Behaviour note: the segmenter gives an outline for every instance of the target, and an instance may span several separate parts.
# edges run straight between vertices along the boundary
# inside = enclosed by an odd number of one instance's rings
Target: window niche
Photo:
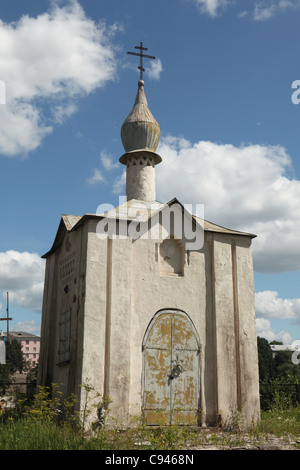
[[[59,363],[63,363],[64,362],[69,361],[70,355],[70,338],[71,316],[71,309],[69,309],[61,314],[60,318],[59,327],[60,336],[59,345]]]
[[[165,276],[183,276],[184,268],[184,250],[182,245],[179,240],[174,239],[174,237],[164,240],[160,245],[159,252],[160,275]]]

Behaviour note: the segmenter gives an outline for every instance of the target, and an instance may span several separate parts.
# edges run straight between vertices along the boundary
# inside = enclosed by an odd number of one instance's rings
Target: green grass
[[[60,428],[54,423],[46,423],[39,421],[19,419],[18,421],[10,420],[0,426],[0,450],[73,450],[80,449],[82,440],[78,434],[66,429]]]
[[[261,412],[261,422],[259,428],[261,432],[270,433],[274,434],[276,436],[292,435],[299,439],[300,435],[300,405],[295,407],[291,407],[284,409],[275,409]]]
[[[37,416],[29,416],[4,419],[0,426],[0,450],[116,450],[149,449],[154,450],[177,449],[209,443],[220,447],[241,446],[245,445],[245,436],[251,437],[253,441],[267,441],[269,436],[277,436],[282,437],[291,436],[296,439],[300,437],[300,406],[286,410],[274,410],[262,413],[261,423],[253,429],[251,433],[244,434],[239,431],[228,432],[217,428],[209,430],[176,426],[151,428],[140,426],[134,429],[123,430],[103,428],[92,434],[83,434],[80,428],[75,429],[69,424],[58,425],[50,420]]]
[[[245,434],[240,430],[238,415],[232,421],[229,427],[203,428],[179,426],[159,426],[150,428],[137,421],[135,427],[125,430],[119,429],[117,425],[108,427],[104,418],[102,426],[91,432],[86,425],[90,414],[90,405],[95,406],[95,398],[100,400],[97,405],[103,404],[102,398],[86,383],[83,387],[86,394],[85,406],[80,414],[73,412],[76,398],[72,397],[63,403],[64,413],[64,420],[59,410],[61,395],[57,387],[47,388],[40,388],[30,406],[18,401],[14,412],[10,414],[6,413],[0,415],[0,450],[131,450],[135,449],[144,450],[167,450],[188,448],[203,445],[214,445],[220,448],[235,448],[246,445],[250,442],[267,442],[273,437],[278,437],[282,439],[294,439],[296,447],[300,448],[300,403],[296,406],[288,405],[286,401],[278,399],[270,407],[270,411],[261,411],[261,421]]]

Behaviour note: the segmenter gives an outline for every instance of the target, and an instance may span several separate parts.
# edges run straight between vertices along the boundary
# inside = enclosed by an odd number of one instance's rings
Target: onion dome
[[[127,160],[132,154],[136,154],[138,152],[153,154],[154,163],[158,164],[161,160],[161,157],[155,153],[159,143],[160,137],[160,129],[159,125],[153,116],[148,106],[144,88],[144,81],[140,80],[138,83],[138,89],[134,105],[130,113],[124,122],[121,128],[121,139],[126,153],[119,159],[121,163],[126,164]]]

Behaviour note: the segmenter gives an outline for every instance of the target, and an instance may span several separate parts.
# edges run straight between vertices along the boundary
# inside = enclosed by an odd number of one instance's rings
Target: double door
[[[154,317],[145,336],[143,347],[144,360],[143,367],[143,414],[147,425],[166,425],[170,424],[189,425],[197,425],[198,421],[200,379],[199,369],[200,349],[194,326],[186,314],[178,310],[170,310],[161,313]]]

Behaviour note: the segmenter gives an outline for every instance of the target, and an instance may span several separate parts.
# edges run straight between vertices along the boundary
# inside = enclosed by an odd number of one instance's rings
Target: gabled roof
[[[67,214],[62,215],[56,236],[53,244],[50,250],[41,257],[46,258],[61,246],[65,233],[76,230],[88,220],[93,219],[114,218],[112,219],[135,221],[139,222],[142,221],[144,222],[151,218],[166,207],[177,203],[182,209],[188,213],[182,204],[175,198],[166,204],[161,203],[157,201],[150,202],[133,199],[103,214],[90,214],[88,213],[82,216],[66,215]],[[211,232],[220,233],[243,236],[253,238],[257,237],[254,234],[238,231],[227,228],[202,219],[194,215],[191,215],[196,224],[199,224],[207,232]]]
[[[41,258],[46,258],[58,248],[61,246],[65,233],[71,231],[74,227],[82,218],[82,216],[66,215],[62,215],[58,229],[52,246],[50,250],[45,254]]]

